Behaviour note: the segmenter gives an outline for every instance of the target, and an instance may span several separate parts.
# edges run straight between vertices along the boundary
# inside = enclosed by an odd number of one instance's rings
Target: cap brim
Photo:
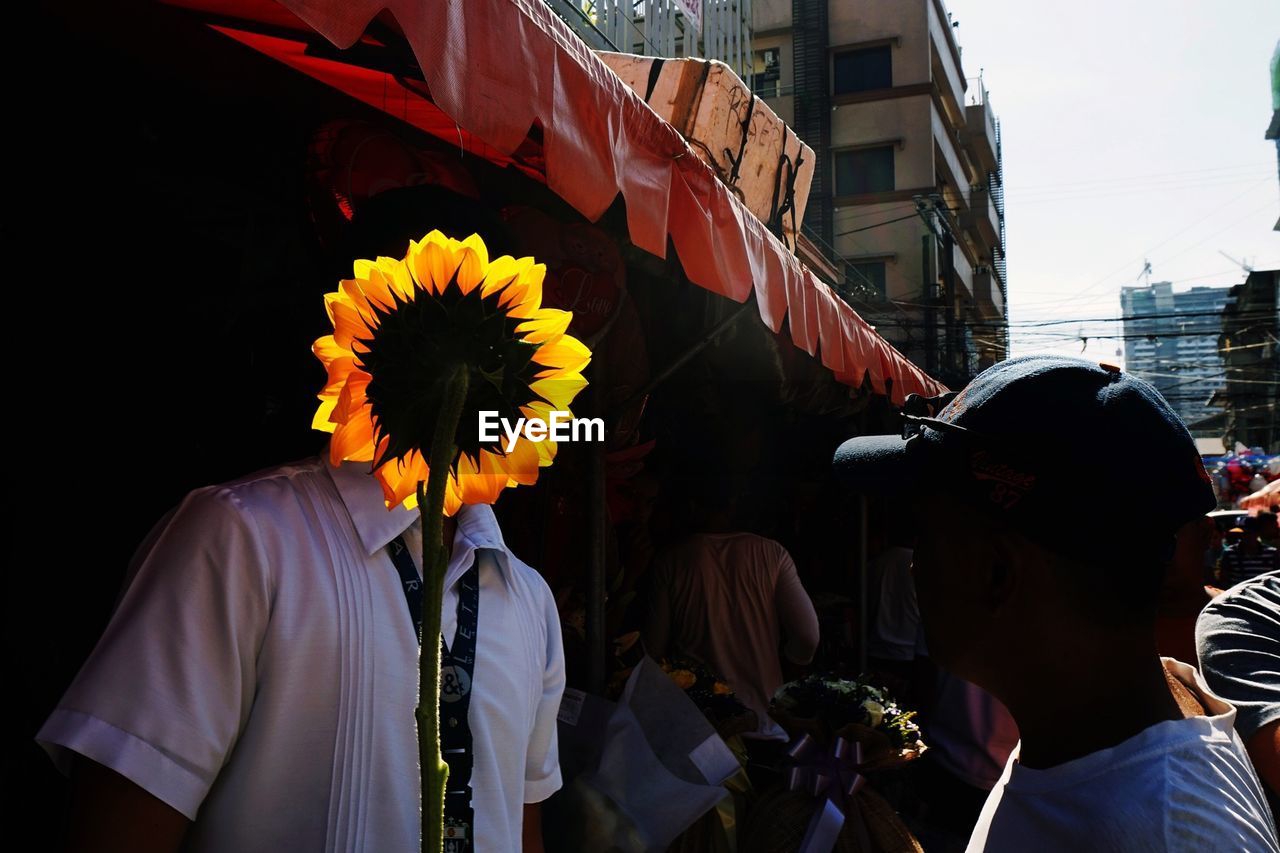
[[[926,463],[924,442],[918,438],[904,440],[900,435],[857,436],[839,445],[833,459],[833,471],[837,479],[850,490],[861,493],[890,493],[906,491],[919,485],[923,477]]]

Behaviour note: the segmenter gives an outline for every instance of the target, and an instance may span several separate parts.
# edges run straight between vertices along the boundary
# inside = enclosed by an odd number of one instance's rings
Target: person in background
[[[1237,707],[1235,727],[1246,747],[1260,777],[1267,787],[1273,815],[1280,806],[1280,573],[1272,570],[1234,587],[1212,601],[1204,610],[1197,621],[1196,632],[1200,669],[1212,690]]]
[[[969,841],[968,851],[1199,851],[1203,850],[1280,851],[1269,806],[1234,724],[1235,710],[1211,691],[1193,666],[1157,654],[1154,631],[1160,587],[1180,528],[1216,506],[1207,475],[1184,424],[1153,387],[1113,366],[1057,356],[1030,356],[1004,361],[978,375],[934,417],[908,416],[907,435],[867,436],[846,440],[835,455],[836,472],[855,490],[880,494],[897,483],[918,492],[928,483],[929,506],[919,509],[913,569],[927,647],[938,665],[996,695],[1016,719],[1021,739],[986,801]],[[1098,493],[1132,496],[1122,529],[1097,515],[1094,498]],[[1140,447],[1149,462],[1138,475],[1098,451],[1101,447]]]
[[[1217,566],[1218,585],[1225,589],[1269,571],[1280,569],[1280,552],[1276,548],[1264,545],[1259,540],[1259,531],[1256,517],[1245,518],[1241,526],[1230,530]]]
[[[936,666],[930,658],[921,623],[911,566],[912,550],[898,546],[889,552],[906,551],[884,562],[880,586],[880,595],[869,652],[872,671],[896,675],[897,684],[890,684],[899,703],[918,710],[922,735],[929,748],[921,760],[910,765],[912,784],[922,806],[921,814],[909,824],[924,846],[931,851],[963,850],[989,793],[1000,777],[1005,764],[1018,739],[1017,725],[1003,704],[984,690]]]
[[[1257,512],[1256,519],[1259,543],[1265,547],[1280,548],[1280,527],[1277,520],[1277,515],[1274,510]]]
[[[642,635],[648,653],[654,657],[687,656],[704,662],[726,679],[742,702],[759,717],[756,731],[743,736],[748,739],[786,741],[786,733],[767,714],[771,698],[783,682],[781,654],[795,664],[808,664],[817,649],[819,637],[817,612],[800,581],[790,555],[778,542],[750,533],[734,530],[733,519],[735,489],[726,479],[707,472],[693,484],[692,513],[697,532],[654,556],[650,608]]]

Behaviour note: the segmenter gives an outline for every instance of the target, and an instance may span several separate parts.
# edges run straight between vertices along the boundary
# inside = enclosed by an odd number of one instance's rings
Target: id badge
[[[466,822],[446,817],[443,829],[443,853],[469,853],[473,849],[471,845],[471,828]]]

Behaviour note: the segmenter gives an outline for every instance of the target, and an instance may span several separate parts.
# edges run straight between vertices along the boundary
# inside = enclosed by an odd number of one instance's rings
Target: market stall
[[[177,4],[214,17],[218,30],[421,128],[468,148],[468,139],[484,144],[475,153],[503,158],[540,174],[550,189],[590,221],[598,220],[619,195],[626,203],[628,236],[638,248],[666,258],[669,239],[690,282],[740,303],[754,294],[761,321],[776,333],[786,320],[792,341],[849,385],[860,388],[865,378],[874,390],[899,403],[911,392],[932,396],[945,390],[894,349],[810,271],[716,179],[710,167],[693,154],[687,141],[636,95],[543,4],[492,0],[463,4],[412,1],[344,3],[291,0],[173,0]],[[346,54],[316,49],[308,34],[313,30]],[[397,37],[412,51],[422,82],[414,81]]]
[[[183,2],[82,57],[119,82],[120,111],[148,117],[125,140],[150,147],[114,161],[130,183],[101,239],[126,256],[146,233],[156,269],[183,270],[184,290],[148,306],[145,294],[109,307],[106,315],[152,327],[170,364],[153,368],[168,387],[184,390],[146,403],[167,455],[196,461],[155,472],[156,494],[105,539],[114,560],[185,490],[314,449],[302,426],[315,382],[304,342],[313,339],[314,284],[331,282],[345,227],[369,199],[395,189],[438,186],[501,217],[515,247],[548,263],[548,300],[575,311],[575,331],[596,352],[587,407],[611,424],[605,445],[566,453],[536,488],[515,490],[498,508],[515,544],[560,592],[562,621],[580,636],[577,683],[597,692],[609,673],[608,642],[623,619],[630,530],[639,528],[646,488],[675,493],[714,449],[730,470],[752,473],[749,502],[813,577],[856,578],[839,507],[823,482],[834,443],[854,432],[884,430],[891,408],[909,393],[935,394],[944,389],[895,351],[823,284],[690,151],[689,144],[575,39],[542,3],[392,3],[389,10],[325,3]],[[229,331],[234,344],[192,379],[190,350]],[[215,422],[192,397],[218,382],[232,389]],[[678,523],[679,503],[668,499],[660,511]],[[129,459],[145,458],[147,444],[137,438]],[[123,429],[104,443],[129,448]]]

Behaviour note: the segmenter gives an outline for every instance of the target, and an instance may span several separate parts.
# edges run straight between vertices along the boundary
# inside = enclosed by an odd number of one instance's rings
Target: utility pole
[[[944,224],[942,228],[941,246],[943,255],[942,272],[943,297],[946,301],[945,309],[946,335],[945,349],[947,370],[955,377],[964,372],[960,362],[957,330],[955,274],[954,261],[954,240],[950,229]]]
[[[941,198],[935,193],[927,197],[919,195],[913,197],[917,213],[930,233],[923,238],[924,265],[926,305],[926,317],[931,343],[935,339],[937,326],[936,309],[939,299],[943,300],[945,323],[940,375],[947,382],[963,381],[964,368],[959,362],[960,347],[957,338],[957,308],[954,260],[954,235],[944,213],[947,209],[940,204]],[[936,243],[941,259],[940,270],[933,276],[929,259],[929,241],[931,234]],[[938,368],[936,355],[930,368],[931,372]]]
[[[937,317],[936,303],[937,299],[937,277],[934,270],[934,238],[932,233],[921,235],[922,251],[922,289],[924,308],[924,331],[926,370],[932,376],[938,376]]]

